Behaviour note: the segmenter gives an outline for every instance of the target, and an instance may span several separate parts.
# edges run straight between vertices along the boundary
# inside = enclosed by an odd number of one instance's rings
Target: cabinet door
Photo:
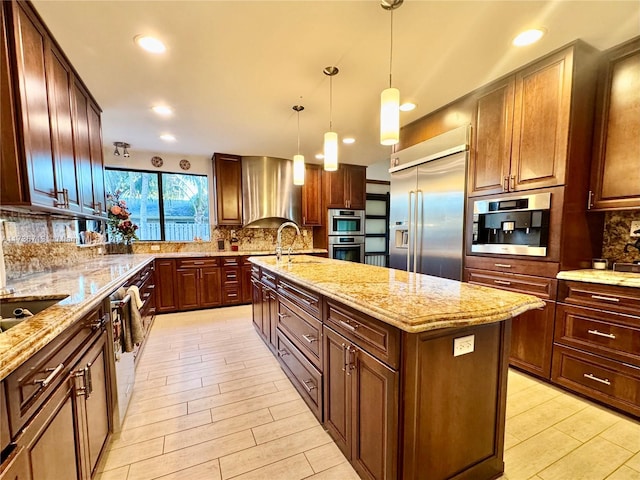
[[[573,62],[573,54],[571,50],[561,52],[517,73],[515,81],[515,98],[510,180],[510,190],[523,190],[560,185],[564,184],[568,144]]]
[[[251,265],[244,265],[242,268],[242,284],[241,288],[242,296],[242,303],[252,303],[252,274],[251,276],[252,269]]]
[[[222,305],[221,278],[221,271],[220,267],[212,267],[210,268],[203,268],[199,269],[200,281],[200,292],[199,296],[200,300],[199,306],[204,307],[210,307]]]
[[[25,446],[31,471],[34,479],[53,480],[61,479],[80,480],[81,476],[79,450],[75,441],[81,437],[80,428],[75,412],[74,390],[71,385],[71,381],[67,379],[57,390],[24,430],[21,441]]]
[[[89,475],[93,473],[100,455],[108,439],[110,428],[110,418],[108,388],[109,383],[108,374],[108,362],[107,335],[106,330],[83,357],[74,369],[77,374],[76,384],[81,386],[76,390],[79,398],[84,400],[79,409],[84,414],[86,433],[86,446],[88,454],[88,467]]]
[[[31,480],[32,478],[30,472],[27,451],[22,448],[18,448],[10,457],[10,459],[7,459],[2,463],[7,462],[2,466],[6,469],[0,473],[0,480]]]
[[[78,168],[78,176],[80,191],[81,205],[83,213],[93,215],[95,206],[94,203],[94,192],[92,179],[91,148],[89,136],[88,100],[83,88],[76,82],[74,82],[73,89],[74,121],[74,148],[76,161]]]
[[[71,96],[73,79],[70,66],[66,62],[60,52],[48,41],[49,47],[46,53],[46,59],[48,66],[48,99],[54,151],[55,165],[55,176],[58,201],[63,203],[62,208],[77,212],[81,211],[80,204],[80,196],[78,186],[78,171],[74,153],[72,115],[72,101]]]
[[[352,432],[352,405],[351,372],[346,370],[348,341],[330,329],[323,327],[324,355],[323,383],[324,391],[324,426],[348,460],[351,460]]]
[[[470,154],[469,171],[469,196],[499,193],[508,189],[508,180],[511,156],[511,145],[513,121],[514,81],[513,76],[485,88],[476,96],[474,116],[475,127]]]
[[[528,372],[546,379],[550,379],[552,354],[554,320],[556,303],[552,301],[545,301],[545,307],[541,310],[530,310],[520,315],[512,320],[512,328],[511,347],[509,360],[510,364],[518,367]]]
[[[194,268],[195,269],[188,268],[190,269],[176,269],[177,302],[178,310],[185,310],[198,308],[200,305],[199,291],[200,285],[200,269]]]
[[[302,226],[320,226],[322,223],[322,165],[307,164],[305,167],[305,182],[302,188]]]
[[[254,328],[260,333],[262,333],[263,313],[263,294],[262,292],[263,288],[261,284],[255,280],[251,280],[252,302],[252,320],[254,324]]]
[[[89,135],[91,154],[91,168],[92,174],[91,179],[93,186],[93,200],[95,207],[95,213],[103,217],[107,217],[106,208],[104,170],[102,143],[101,122],[101,111],[94,103],[90,101],[88,110],[89,130]]]
[[[347,369],[353,368],[351,375],[353,403],[351,407],[352,425],[353,430],[352,463],[362,478],[392,480],[397,478],[398,411],[398,400],[399,390],[397,373],[357,347],[349,346],[347,353]]]
[[[270,341],[270,345],[274,350],[277,343],[277,339],[278,309],[278,302],[277,295],[274,291],[269,289],[268,296],[268,306],[269,312],[268,319],[268,323],[265,324],[265,329],[268,329],[268,336]]]
[[[215,196],[217,219],[217,225],[242,225],[242,196],[241,173],[241,159],[239,156],[216,153],[214,156],[214,174]]]
[[[337,171],[329,172],[324,172],[323,177],[325,189],[326,208],[347,208],[346,199],[347,201],[347,194],[345,190],[345,184],[346,168],[344,165],[340,165]]]
[[[34,204],[53,207],[56,197],[54,192],[56,188],[51,127],[49,121],[50,114],[47,99],[46,64],[45,60],[48,40],[43,26],[17,2],[11,2],[15,43],[14,47],[17,60],[17,73],[21,120],[20,131],[23,140],[29,185],[30,201]]]
[[[593,193],[593,208],[640,208],[640,121],[640,39],[636,39],[608,53],[599,78],[597,116],[594,138],[594,162],[591,186]]]
[[[157,311],[161,313],[175,311],[177,307],[175,285],[176,269],[174,260],[155,260],[155,281],[157,286],[156,291],[156,305]]]
[[[347,171],[348,174],[346,179],[347,181],[346,189],[349,194],[347,207],[353,209],[365,209],[366,205],[366,167],[350,165]]]

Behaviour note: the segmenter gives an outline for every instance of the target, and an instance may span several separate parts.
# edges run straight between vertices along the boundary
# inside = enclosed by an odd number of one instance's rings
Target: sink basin
[[[18,298],[0,299],[0,316],[3,318],[0,321],[0,330],[4,331],[31,317],[23,310],[28,310],[33,316],[66,298],[66,296],[58,297],[44,299],[22,300]]]

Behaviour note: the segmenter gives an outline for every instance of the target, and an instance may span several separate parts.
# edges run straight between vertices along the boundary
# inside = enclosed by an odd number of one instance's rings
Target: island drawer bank
[[[254,292],[254,322],[263,339],[275,353],[288,376],[363,479],[485,479],[496,478],[503,470],[505,405],[511,319],[529,310],[544,307],[544,302],[532,296],[380,267],[342,262],[305,256],[278,263],[274,257],[251,257]],[[271,293],[270,307],[266,309],[261,293],[266,287]],[[263,328],[265,313],[269,315],[269,329]]]

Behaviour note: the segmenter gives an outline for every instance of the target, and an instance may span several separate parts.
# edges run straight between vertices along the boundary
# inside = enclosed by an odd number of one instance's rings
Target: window
[[[139,226],[137,233],[139,240],[193,241],[197,239],[210,240],[208,177],[201,175],[153,172],[107,168],[105,172],[105,180],[108,193],[120,192],[120,199],[125,201],[131,214],[131,220]]]

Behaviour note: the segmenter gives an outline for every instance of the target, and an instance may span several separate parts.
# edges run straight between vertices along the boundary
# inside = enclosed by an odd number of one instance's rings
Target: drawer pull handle
[[[282,319],[288,317],[288,314],[284,313],[277,312],[279,313],[277,314],[280,319]]]
[[[494,283],[502,285],[507,285],[507,286],[511,285],[511,283],[510,281],[498,280],[494,280]]]
[[[615,297],[611,297],[598,295],[591,295],[591,296],[593,299],[609,301],[614,302],[620,302],[620,299]]]
[[[308,393],[309,393],[313,392],[311,391],[317,388],[316,386],[311,379],[309,379],[302,382],[304,386]],[[308,385],[311,384],[311,386]]]
[[[206,263],[203,261],[195,261],[194,260],[193,265],[203,265]]]
[[[278,350],[278,354],[282,357],[283,357],[290,354],[289,352],[283,349],[279,349],[281,350]]]
[[[39,384],[41,388],[46,388],[53,380],[64,368],[64,364],[60,363],[58,366],[52,369],[51,368],[44,370],[51,373],[44,379],[38,379],[34,380],[34,384]]]
[[[494,263],[496,264],[493,264],[497,267],[502,268],[511,268],[513,267],[509,264]]]
[[[584,377],[597,382],[610,386],[611,384],[611,382],[607,379],[602,379],[590,373],[587,373],[583,374]]]
[[[317,338],[309,334],[306,334],[301,336],[309,343],[312,343],[318,340],[317,339]]]
[[[349,330],[353,332],[355,332],[359,325],[356,324],[355,326],[351,324],[341,320],[339,320],[338,323]]]
[[[617,337],[613,334],[609,333],[604,333],[597,330],[588,330],[589,335],[590,334],[599,336],[611,339],[615,339]]]
[[[342,371],[345,372],[346,372],[347,364],[347,358],[346,347],[347,347],[343,342],[341,345],[343,353],[343,364]]]

